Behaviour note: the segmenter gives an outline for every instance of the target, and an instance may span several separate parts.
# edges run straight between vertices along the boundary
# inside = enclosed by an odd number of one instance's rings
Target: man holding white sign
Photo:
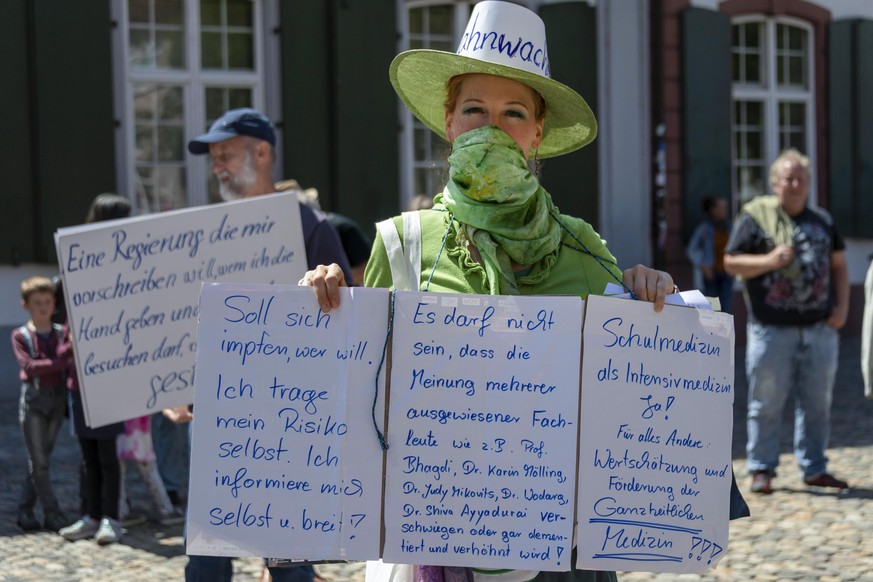
[[[187,147],[191,153],[197,155],[209,154],[212,161],[212,171],[218,179],[221,197],[229,201],[274,193],[272,172],[275,158],[276,133],[268,118],[254,109],[242,108],[228,111],[211,126],[208,132],[190,141]],[[324,215],[304,205],[299,204],[306,253],[309,266],[337,262],[346,277],[351,277],[351,270],[337,234]],[[185,570],[186,581],[220,582],[232,580],[231,558],[191,555]],[[274,581],[308,582],[314,578],[314,572],[310,566],[270,569]],[[191,418],[183,415],[185,421]]]

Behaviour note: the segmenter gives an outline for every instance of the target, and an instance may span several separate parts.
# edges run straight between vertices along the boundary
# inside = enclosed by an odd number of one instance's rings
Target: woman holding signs
[[[585,220],[560,214],[528,163],[574,151],[594,141],[597,120],[583,98],[570,88],[550,78],[543,23],[536,14],[514,4],[486,0],[476,5],[457,54],[431,50],[409,50],[397,56],[390,67],[390,79],[398,95],[420,121],[451,143],[448,184],[435,199],[434,209],[410,213],[380,223],[365,277],[365,286],[437,292],[514,295],[584,295],[602,293],[607,283],[615,282],[661,311],[666,295],[676,290],[671,275],[639,265],[622,272],[601,238]],[[528,580],[615,580],[614,572],[577,571],[558,573],[530,571],[477,571],[461,574],[484,580],[522,582]],[[327,311],[339,305],[338,287],[347,284],[338,265],[321,266],[306,273],[300,284],[314,286],[321,309]],[[416,580],[452,579],[457,570],[423,566],[415,569]]]
[[[541,295],[602,293],[607,282],[621,283],[640,299],[654,302],[656,311],[661,311],[666,295],[675,289],[671,275],[639,265],[622,272],[600,236],[582,219],[561,215],[529,166],[528,162],[572,152],[594,141],[597,121],[582,96],[549,77],[544,25],[536,14],[514,4],[490,1],[477,4],[457,54],[431,50],[409,50],[397,56],[390,67],[390,79],[398,95],[418,119],[452,144],[449,161],[449,179],[444,191],[436,196],[434,208],[380,223],[365,280],[365,286],[403,288],[462,293]],[[346,284],[340,270],[334,264],[309,271],[300,283],[314,285],[324,311],[338,305],[337,288]],[[414,244],[406,230],[420,234],[420,279],[406,286],[405,270],[389,260],[398,244],[405,249]],[[508,50],[502,39],[513,44]]]

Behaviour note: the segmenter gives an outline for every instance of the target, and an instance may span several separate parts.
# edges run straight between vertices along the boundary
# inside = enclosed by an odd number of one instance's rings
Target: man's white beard
[[[224,172],[218,175],[219,181],[219,194],[224,201],[230,201],[244,198],[246,193],[252,188],[257,180],[257,172],[254,165],[251,153],[247,151],[245,160],[240,170],[234,175]],[[226,177],[230,178],[226,182],[222,179]]]

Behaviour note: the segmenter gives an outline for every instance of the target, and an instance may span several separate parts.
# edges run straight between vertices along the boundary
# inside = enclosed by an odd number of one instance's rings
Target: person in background
[[[243,108],[228,111],[211,126],[208,132],[188,142],[189,152],[195,155],[209,154],[212,161],[212,172],[219,181],[219,192],[224,200],[233,200],[269,194],[277,191],[272,179],[275,156],[276,133],[268,117],[253,109]],[[299,204],[307,261],[310,267],[325,262],[336,263],[345,276],[351,279],[351,269],[337,234],[324,214],[302,203]],[[233,578],[232,558],[191,555],[185,569],[185,582],[228,582]],[[316,576],[311,565],[286,567],[269,567],[273,582],[312,582]],[[194,418],[180,408],[166,410],[165,415],[186,423]]]
[[[187,428],[174,422],[161,411],[151,416],[151,436],[157,469],[165,490],[172,506],[174,514],[183,515],[188,482],[189,460],[188,452],[189,448]]]
[[[91,429],[86,424],[76,368],[71,364],[68,370],[67,385],[70,402],[70,414],[73,421],[73,428],[81,449],[85,468],[81,488],[84,494],[84,513],[80,519],[59,531],[60,535],[70,541],[93,538],[101,545],[114,543],[122,539],[123,531],[119,519],[120,468],[116,450],[116,436],[125,430],[121,422]],[[91,223],[128,217],[131,210],[130,202],[124,197],[108,193],[97,195],[84,222]],[[72,358],[73,350],[72,343],[68,332],[61,350]]]
[[[365,271],[370,257],[372,242],[358,223],[346,216],[337,213],[327,212],[328,219],[336,230],[339,236],[344,250],[349,260],[352,272],[351,285],[359,286],[363,285]]]
[[[724,252],[730,233],[731,226],[729,221],[728,202],[726,198],[709,196],[703,199],[702,207],[706,217],[696,228],[687,246],[687,255],[695,268],[694,285],[708,297],[719,298],[721,310],[727,313],[731,313],[731,302],[733,291],[734,279],[724,271]]]
[[[50,473],[50,461],[58,433],[64,420],[66,405],[65,373],[71,361],[70,356],[61,352],[63,332],[61,326],[52,322],[51,318],[55,305],[54,285],[49,278],[35,276],[21,282],[21,305],[29,314],[28,322],[13,331],[11,337],[13,352],[18,363],[21,388],[19,403],[19,421],[27,455],[27,470],[18,509],[17,525],[25,531],[39,530],[41,525],[34,515],[35,504],[39,499],[44,515],[43,526],[48,530],[56,532],[71,523],[60,507],[52,487]]]
[[[747,467],[752,476],[751,492],[770,495],[779,460],[781,419],[788,395],[793,391],[795,400],[794,452],[805,485],[845,489],[849,484],[827,473],[828,458],[825,453],[829,440],[831,403],[838,358],[839,333],[846,321],[849,305],[849,280],[843,240],[826,211],[808,206],[810,176],[809,159],[797,150],[790,149],[783,152],[770,167],[770,184],[774,195],[757,197],[745,205],[734,225],[724,259],[726,272],[743,278],[748,312],[746,358],[746,372],[748,377],[747,444]]]
[[[191,140],[188,144],[189,152],[195,155],[209,154],[212,161],[211,171],[219,182],[219,192],[223,200],[229,201],[269,194],[277,192],[272,177],[275,160],[276,133],[268,117],[250,107],[230,110],[212,124],[208,132]],[[299,204],[305,249],[308,262],[314,264],[337,260],[346,275],[350,275],[350,268],[337,234],[323,213],[305,205]]]
[[[424,194],[419,194],[414,196],[407,206],[407,211],[412,211],[425,210],[433,208],[434,202],[433,196],[429,196]]]
[[[157,467],[151,431],[151,416],[138,417],[124,422],[124,432],[118,435],[116,441],[116,449],[120,464],[120,471],[119,518],[124,523],[133,523],[137,521],[144,521],[143,517],[133,515],[131,505],[127,495],[126,478],[126,467],[128,460],[136,467],[151,497],[153,518],[162,525],[172,525],[184,521],[181,510],[175,507],[165,488]]]
[[[873,257],[870,257],[871,263],[868,268],[865,280],[864,291],[865,302],[864,307],[862,325],[861,360],[861,365],[865,396],[868,399],[873,399]]]
[[[372,242],[358,223],[347,216],[329,211],[326,215],[331,224],[336,230],[351,267],[353,285],[362,285],[364,272],[369,258]],[[303,189],[295,179],[286,179],[275,184],[276,191],[296,191],[298,199],[301,203],[319,211],[323,210],[320,205],[318,190],[314,188]]]
[[[55,291],[55,308],[52,315],[52,322],[64,326],[67,322],[67,314],[64,293],[62,276],[59,274],[52,277],[52,283]],[[84,515],[86,512],[86,494],[84,488],[86,481],[84,461],[81,461],[79,469],[80,474],[79,477],[80,484],[79,499],[79,514]],[[67,408],[67,415],[69,418],[69,405]]]

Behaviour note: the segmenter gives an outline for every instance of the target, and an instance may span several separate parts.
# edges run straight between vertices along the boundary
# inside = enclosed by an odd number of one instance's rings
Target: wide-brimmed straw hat
[[[539,157],[544,158],[571,152],[593,141],[597,132],[596,118],[584,99],[573,89],[551,78],[544,24],[538,15],[521,6],[501,1],[484,1],[476,4],[456,53],[424,49],[404,51],[394,59],[389,70],[391,82],[398,95],[416,117],[445,140],[445,114],[446,82],[454,76],[473,73],[489,74],[516,80],[538,91],[548,104],[542,141],[538,149]]]

